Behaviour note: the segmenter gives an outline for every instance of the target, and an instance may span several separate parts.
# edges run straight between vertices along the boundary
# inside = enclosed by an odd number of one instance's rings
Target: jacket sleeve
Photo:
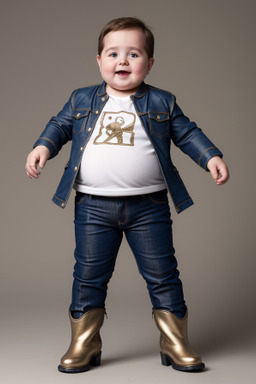
[[[72,116],[73,112],[73,99],[75,92],[75,90],[71,95],[68,101],[64,106],[62,110],[58,114],[58,115],[51,118],[46,127],[40,136],[38,140],[34,143],[33,148],[39,145],[43,145],[47,147],[50,151],[50,159],[56,156],[64,144],[65,144],[72,139],[73,120]]]
[[[195,122],[191,122],[188,117],[185,116],[182,111],[179,107],[175,101],[173,111],[171,115],[171,137],[175,145],[180,148],[183,152],[189,156],[199,165],[207,171],[207,164],[210,159],[215,156],[223,156],[222,152],[215,146],[196,124]]]

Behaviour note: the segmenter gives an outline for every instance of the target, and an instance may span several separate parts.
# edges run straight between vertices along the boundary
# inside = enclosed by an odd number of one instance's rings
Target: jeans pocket
[[[89,196],[86,194],[78,191],[76,192],[75,201],[75,205],[79,205],[83,203],[86,199]]]
[[[148,197],[151,202],[155,204],[164,204],[168,203],[167,189],[160,191],[148,194]]]

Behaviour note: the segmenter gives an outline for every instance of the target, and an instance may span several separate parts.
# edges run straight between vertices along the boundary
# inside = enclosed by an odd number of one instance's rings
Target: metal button
[[[91,126],[89,129],[88,127],[88,131],[91,131],[92,130]]]
[[[76,117],[79,118],[81,115],[81,113],[77,113]]]
[[[84,147],[81,147],[80,150],[83,151]]]
[[[77,165],[74,169],[76,172],[78,169]]]
[[[61,207],[64,207],[65,205],[65,203],[63,203],[62,202]]]
[[[102,97],[101,101],[102,99],[103,103],[105,101],[105,97]]]
[[[157,119],[159,120],[161,118],[160,115],[157,115]]]
[[[99,111],[97,110],[94,112],[97,114],[99,114]]]

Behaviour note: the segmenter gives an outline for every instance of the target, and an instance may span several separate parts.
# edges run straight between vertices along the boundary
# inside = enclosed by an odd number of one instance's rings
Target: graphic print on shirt
[[[123,111],[117,112],[103,112],[102,117],[100,122],[100,126],[99,133],[94,140],[94,144],[105,144],[127,146],[134,146],[134,138],[135,134],[134,132],[134,128],[136,117],[134,113]]]

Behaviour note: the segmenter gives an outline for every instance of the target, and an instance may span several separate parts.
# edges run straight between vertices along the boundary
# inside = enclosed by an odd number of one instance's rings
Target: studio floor
[[[60,310],[52,310],[49,316],[42,308],[36,310],[32,313],[24,310],[13,311],[13,316],[2,315],[3,325],[1,329],[1,381],[7,383],[38,383],[77,383],[106,384],[110,383],[157,384],[173,383],[177,384],[196,383],[213,384],[217,383],[248,384],[254,383],[255,377],[254,365],[256,355],[253,338],[248,337],[242,340],[237,334],[232,338],[224,339],[222,334],[212,342],[204,342],[203,338],[193,343],[202,355],[206,366],[205,372],[199,373],[183,373],[161,365],[158,347],[158,333],[152,320],[142,314],[137,320],[132,316],[125,313],[117,313],[105,320],[101,333],[103,341],[102,358],[102,365],[85,373],[70,375],[59,373],[57,367],[60,357],[65,353],[69,343],[70,332],[67,315],[64,319]]]

